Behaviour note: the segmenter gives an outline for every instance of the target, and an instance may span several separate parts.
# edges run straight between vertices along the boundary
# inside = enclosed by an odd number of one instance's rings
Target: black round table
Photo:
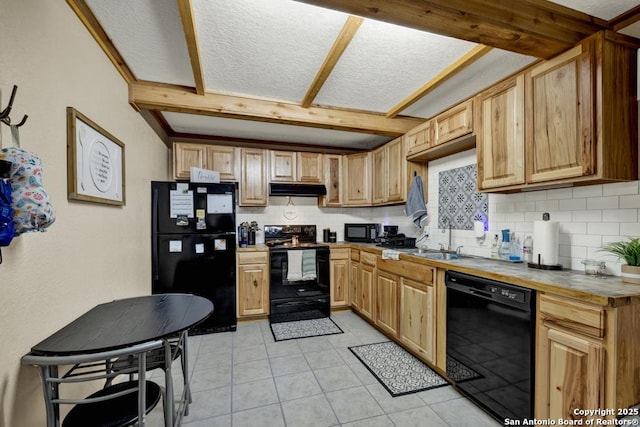
[[[22,364],[39,366],[42,375],[47,413],[47,425],[56,427],[59,423],[58,412],[51,401],[57,397],[57,389],[49,391],[48,380],[57,374],[58,365],[66,364],[75,360],[79,363],[97,354],[104,354],[159,341],[165,341],[166,357],[171,361],[171,352],[168,340],[178,336],[182,340],[183,352],[182,356],[185,369],[185,389],[183,393],[183,402],[188,396],[189,391],[188,376],[186,366],[187,353],[186,349],[188,329],[203,321],[212,314],[214,308],[212,302],[205,298],[189,294],[157,294],[116,300],[98,305],[34,346],[29,353],[22,358]],[[167,427],[179,418],[174,417],[174,408],[171,369],[165,370],[167,402],[165,406],[165,419]]]

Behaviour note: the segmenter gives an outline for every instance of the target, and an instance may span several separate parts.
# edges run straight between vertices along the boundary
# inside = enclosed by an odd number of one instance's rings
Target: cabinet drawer
[[[539,301],[539,312],[545,317],[547,321],[559,326],[574,330],[584,334],[600,338],[604,337],[605,329],[605,311],[603,307],[588,304],[559,297],[541,294]]]
[[[432,285],[435,274],[435,269],[424,265],[407,261],[403,261],[380,259],[377,264],[378,269],[386,271],[390,273],[396,274],[404,278],[411,279],[425,285]]]
[[[359,262],[360,260],[360,251],[358,250],[351,250],[351,260],[354,261]]]
[[[365,264],[369,264],[370,265],[375,266],[376,262],[376,255],[371,253],[365,252],[361,252],[360,257],[361,262]]]
[[[350,257],[349,255],[350,249],[341,248],[339,249],[331,249],[330,252],[330,258],[331,260],[344,259],[349,259]]]
[[[238,264],[264,264],[268,263],[268,252],[264,251],[257,251],[253,252],[238,252]]]

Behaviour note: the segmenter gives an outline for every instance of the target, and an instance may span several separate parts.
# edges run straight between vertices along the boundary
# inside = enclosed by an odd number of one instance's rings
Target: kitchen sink
[[[445,260],[454,259],[462,257],[465,257],[465,255],[461,255],[454,252],[443,251],[427,250],[417,248],[413,248],[407,249],[397,248],[399,252],[434,260]]]

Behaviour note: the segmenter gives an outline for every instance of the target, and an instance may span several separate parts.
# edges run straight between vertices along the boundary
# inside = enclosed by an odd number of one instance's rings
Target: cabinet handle
[[[253,285],[254,283],[254,287],[257,287],[258,285],[257,280],[254,280]]]

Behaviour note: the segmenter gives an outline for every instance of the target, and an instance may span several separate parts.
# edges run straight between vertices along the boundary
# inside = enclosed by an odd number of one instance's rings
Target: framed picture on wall
[[[71,107],[67,107],[67,148],[68,180],[68,199],[122,206],[125,205],[125,161],[124,144],[104,129],[78,111]]]

